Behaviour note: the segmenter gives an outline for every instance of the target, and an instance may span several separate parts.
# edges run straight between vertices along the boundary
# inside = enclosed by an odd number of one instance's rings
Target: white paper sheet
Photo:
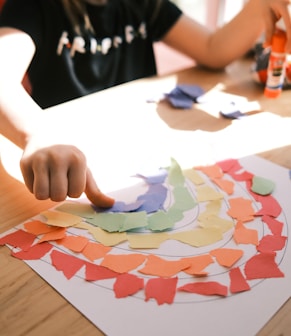
[[[50,263],[50,258],[46,256],[43,260],[25,262],[33,269],[94,324],[107,335],[112,336],[125,335],[129,336],[168,335],[186,335],[211,336],[215,335],[232,336],[251,336],[256,334],[278,310],[290,296],[291,290],[291,254],[289,236],[291,217],[290,201],[291,197],[291,183],[288,170],[255,156],[249,156],[239,160],[242,166],[248,171],[256,175],[267,178],[275,182],[276,188],[273,195],[282,207],[280,219],[284,224],[283,234],[288,237],[285,248],[277,253],[280,261],[280,270],[286,275],[282,278],[277,278],[253,281],[249,291],[223,298],[215,296],[211,297],[179,293],[172,305],[164,304],[159,306],[153,299],[145,303],[144,296],[140,293],[124,299],[115,299],[112,287],[112,280],[101,281],[92,283],[83,279],[83,271],[78,272],[72,279],[67,280],[61,272],[55,270]],[[218,275],[210,275],[208,280],[228,281],[228,271]],[[169,256],[173,254],[180,245],[175,246],[169,244]],[[251,252],[252,247],[244,246],[247,252]],[[226,247],[229,237],[222,242]],[[163,247],[163,253],[165,253],[167,247]],[[209,245],[208,250],[214,247]]]

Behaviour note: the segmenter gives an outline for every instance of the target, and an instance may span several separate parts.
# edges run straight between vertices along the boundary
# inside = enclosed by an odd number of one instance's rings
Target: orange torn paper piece
[[[239,198],[235,198],[229,199],[230,208],[227,213],[233,218],[243,222],[250,221],[254,219],[255,212],[252,206],[252,202],[251,200],[238,197]]]
[[[41,243],[45,241],[56,241],[65,238],[66,234],[66,228],[59,227],[54,230],[43,235],[41,239],[40,238],[39,243]]]
[[[57,241],[57,243],[69,249],[74,252],[82,252],[85,247],[89,241],[88,238],[81,236],[67,236]]]
[[[12,252],[11,255],[19,259],[26,260],[38,260],[40,259],[50,251],[53,247],[54,246],[49,243],[45,242],[44,243],[31,246],[28,250],[24,250],[17,252]]]
[[[247,261],[245,265],[244,270],[246,277],[247,280],[258,279],[269,278],[273,278],[284,277],[284,273],[280,270],[275,260],[276,254],[277,253],[259,253]]]
[[[83,219],[81,217],[67,213],[63,212],[53,211],[45,211],[40,214],[46,218],[46,223],[53,226],[62,227],[69,227],[74,226],[81,222],[82,222]]]
[[[176,294],[176,290],[178,279],[177,277],[173,278],[153,278],[148,280],[145,287],[145,301],[149,301],[152,298],[156,300],[158,304],[159,305],[166,304],[164,303],[172,304],[174,300]]]
[[[262,238],[257,247],[257,250],[261,252],[269,252],[278,251],[283,249],[286,243],[287,237],[283,236],[276,235],[267,235]]]
[[[142,234],[131,234],[131,233],[126,235],[129,243],[130,248],[135,249],[155,249],[160,247],[161,243],[168,239],[169,235],[166,233],[143,234]]]
[[[148,275],[164,277],[171,277],[175,275],[186,268],[190,266],[189,262],[185,259],[175,260],[166,260],[159,257],[155,255],[149,255],[146,262],[145,266],[141,269],[139,269],[139,272]]]
[[[58,271],[62,271],[65,276],[68,280],[72,278],[85,264],[85,261],[78,258],[74,256],[61,252],[57,250],[53,250],[50,255],[51,256],[52,264]]]
[[[243,250],[238,249],[224,248],[220,248],[210,251],[210,253],[211,255],[215,257],[217,262],[222,266],[227,267],[232,267],[243,255]]]
[[[234,185],[233,181],[227,180],[228,179],[223,179],[213,178],[212,180],[218,187],[229,195],[233,194],[234,190]]]
[[[34,220],[29,222],[24,223],[24,227],[26,231],[36,235],[40,235],[43,234],[48,233],[57,229],[56,227],[48,225],[45,223],[38,220]]]
[[[21,248],[22,250],[26,250],[30,248],[32,245],[36,237],[33,233],[29,233],[20,229],[5,236],[1,238],[0,239],[0,246],[6,244],[10,245],[14,247]]]
[[[107,254],[104,258],[101,263],[101,265],[119,273],[125,273],[134,270],[144,262],[146,258],[146,256],[142,254],[132,253],[134,254]]]
[[[106,267],[99,265],[87,262],[85,264],[85,280],[88,281],[96,281],[100,280],[116,278],[119,274],[120,273],[111,270]]]
[[[172,234],[169,234],[169,238],[167,239],[174,239],[195,247],[199,247],[209,245],[214,243],[217,242],[223,238],[223,235],[221,230],[215,227],[210,227],[212,228],[201,228],[195,229],[188,231],[177,232]]]
[[[195,169],[202,171],[204,174],[211,178],[221,178],[223,175],[223,171],[222,171],[220,166],[216,164],[212,164],[214,165],[204,166],[195,167]]]
[[[111,251],[112,247],[106,246],[100,243],[91,242],[89,241],[82,251],[82,253],[85,257],[91,261],[94,261],[98,259],[102,258],[108,253]]]
[[[185,285],[178,288],[179,291],[183,291],[202,295],[212,295],[227,296],[228,292],[228,288],[226,286],[214,281],[211,281],[207,282],[200,282],[190,283]]]
[[[250,287],[243,275],[240,269],[241,268],[236,267],[236,268],[231,269],[229,273],[230,279],[230,289],[231,293],[237,293],[245,291],[250,290]]]
[[[199,186],[196,188],[197,194],[197,198],[198,202],[203,202],[221,199],[223,199],[224,195],[220,192],[218,192],[214,189],[207,185],[201,185],[203,186]]]
[[[125,274],[118,275],[114,284],[113,287],[115,293],[115,297],[118,298],[123,298],[132,295],[136,294],[138,291],[144,288],[144,280],[132,274],[124,273]]]
[[[206,255],[200,255],[191,257],[183,258],[183,259],[187,261],[190,265],[189,267],[183,270],[184,273],[195,276],[205,276],[209,273],[203,270],[209,265],[214,262],[212,257],[208,254],[204,254]]]
[[[234,232],[233,237],[236,243],[239,244],[249,244],[258,245],[259,243],[258,233],[257,230],[246,228],[243,224],[241,225],[237,225]]]

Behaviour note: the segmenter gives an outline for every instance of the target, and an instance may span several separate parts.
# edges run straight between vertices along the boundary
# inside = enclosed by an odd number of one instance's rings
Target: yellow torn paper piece
[[[230,220],[224,219],[214,214],[208,215],[204,213],[198,217],[199,225],[204,228],[209,228],[214,227],[218,228],[224,233],[228,231],[234,227],[234,223]]]
[[[127,238],[129,243],[130,248],[137,249],[154,249],[159,248],[162,243],[166,240],[168,239],[169,235],[166,233],[156,233],[154,234],[127,234]]]
[[[41,213],[46,219],[46,224],[48,224],[53,226],[64,227],[69,227],[77,225],[77,224],[82,222],[82,218],[78,216],[63,212],[51,211],[46,211]]]
[[[194,184],[196,185],[200,185],[205,183],[204,179],[201,176],[195,169],[189,168],[191,169],[187,169],[183,170],[183,172],[184,176]]]
[[[223,238],[222,231],[219,229],[215,227],[210,227],[212,228],[200,228],[189,231],[185,231],[172,234],[169,234],[169,239],[174,239],[190,245],[195,247],[199,247],[209,245],[217,242]]]
[[[222,199],[224,198],[224,195],[222,193],[218,192],[214,189],[209,186],[205,185],[201,186],[197,186],[197,199],[199,202],[203,202],[208,201]]]
[[[72,214],[78,216],[86,218],[90,218],[94,217],[95,213],[95,212],[91,205],[86,203],[70,202],[66,202],[55,208],[59,211],[60,211]]]
[[[120,233],[118,232],[114,232],[110,233],[98,227],[92,227],[87,231],[89,231],[91,235],[95,238],[95,240],[101,243],[106,246],[115,246],[127,240],[127,236],[125,232]]]

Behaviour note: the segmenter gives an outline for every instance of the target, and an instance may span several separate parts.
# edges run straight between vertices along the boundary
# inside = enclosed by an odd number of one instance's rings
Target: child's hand
[[[91,172],[87,166],[85,156],[80,150],[73,146],[65,145],[55,145],[41,148],[35,150],[30,143],[25,150],[20,164],[25,183],[30,191],[34,194],[37,199],[43,200],[49,198],[54,201],[61,201],[65,200],[67,196],[77,198],[84,192],[92,203],[99,207],[111,207],[114,203],[113,199],[103,194],[98,188]]]
[[[263,14],[265,22],[265,45],[271,45],[271,40],[274,33],[276,22],[281,18],[283,19],[286,31],[287,36],[287,40],[286,51],[291,53],[291,0],[261,0],[263,10]]]

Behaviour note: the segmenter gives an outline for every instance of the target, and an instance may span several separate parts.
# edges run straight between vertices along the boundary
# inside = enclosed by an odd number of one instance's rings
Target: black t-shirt
[[[156,40],[160,40],[181,15],[181,11],[172,3],[167,0],[109,0],[106,6],[98,6],[86,5],[95,34],[88,33],[84,36],[77,36],[74,32],[64,11],[61,0],[7,0],[0,15],[0,26],[7,26],[19,29],[29,34],[36,45],[36,53],[28,72],[32,88],[32,96],[39,105],[44,108],[54,105],[97,91],[136,79],[150,76],[156,74],[156,68],[152,44]],[[21,57],[21,49],[18,56]]]

